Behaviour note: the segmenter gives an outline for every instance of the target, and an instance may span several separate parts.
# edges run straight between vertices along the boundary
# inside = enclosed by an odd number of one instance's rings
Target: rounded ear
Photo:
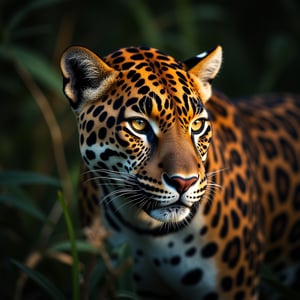
[[[109,66],[99,57],[88,49],[81,47],[75,46],[67,49],[63,54],[61,58],[60,64],[63,77],[63,89],[66,96],[69,100],[70,104],[75,111],[78,110],[82,103],[88,101],[93,101],[97,99],[113,84],[118,72]]]
[[[202,96],[202,101],[205,102],[210,98],[212,92],[211,83],[219,71],[221,66],[222,60],[222,50],[221,46],[217,46],[217,47],[207,52],[202,53],[194,57],[189,59],[184,62],[187,68],[189,73],[195,75],[197,78],[201,88],[200,92]]]

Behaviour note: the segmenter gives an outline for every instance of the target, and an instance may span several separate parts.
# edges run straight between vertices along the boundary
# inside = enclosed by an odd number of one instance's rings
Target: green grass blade
[[[124,5],[127,5],[133,14],[139,26],[138,26],[144,38],[146,43],[152,46],[160,49],[163,48],[163,40],[155,18],[151,15],[150,10],[146,2],[147,1],[131,0],[127,0],[129,1],[124,1]]]
[[[195,18],[194,11],[191,5],[189,0],[177,0],[176,3],[176,13],[178,25],[178,27],[181,33],[180,40],[181,38],[181,43],[185,45],[185,46],[186,47],[182,48],[185,52],[182,54],[187,57],[192,53],[196,53],[198,50],[196,46],[197,27],[195,22]]]
[[[13,185],[15,186],[20,185],[25,185],[42,184],[59,187],[61,186],[60,182],[56,179],[45,175],[37,174],[39,173],[20,171],[0,171],[0,185],[4,186]]]
[[[60,292],[60,290],[55,287],[53,283],[48,280],[45,276],[35,270],[31,269],[19,262],[15,260],[11,261],[30,278],[34,281],[49,294],[52,298],[52,299],[59,300],[65,300],[65,299],[64,295]]]
[[[35,80],[41,84],[43,84],[48,88],[53,90],[59,93],[61,92],[61,78],[59,73],[51,64],[47,58],[36,52],[27,48],[19,46],[15,46],[10,49],[12,56],[17,63],[30,73]]]
[[[138,300],[138,298],[133,292],[127,291],[119,291],[117,294],[117,299]]]
[[[74,242],[76,243],[76,247],[78,252],[99,253],[99,250],[88,242],[84,240],[78,240],[78,239]],[[50,250],[57,251],[71,251],[72,247],[70,241],[64,241],[55,244],[51,246]]]
[[[23,212],[28,214],[36,219],[40,221],[45,222],[47,219],[46,215],[44,215],[42,211],[31,202],[26,200],[25,198],[20,198],[13,196],[15,195],[7,194],[4,194],[0,195],[0,204],[3,204],[10,205],[18,209]]]
[[[95,299],[97,292],[101,286],[101,282],[105,277],[105,275],[107,271],[102,260],[103,259],[99,259],[92,272],[88,286],[88,292],[89,298],[94,299]]]
[[[58,194],[58,198],[63,209],[64,216],[70,241],[71,245],[71,252],[73,260],[72,269],[73,289],[73,300],[78,300],[80,299],[79,278],[79,269],[78,254],[76,244],[75,236],[73,226],[69,212],[67,206],[61,193],[59,192]]]

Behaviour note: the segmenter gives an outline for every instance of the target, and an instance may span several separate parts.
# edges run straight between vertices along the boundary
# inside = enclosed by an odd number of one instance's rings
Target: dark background
[[[188,58],[220,44],[224,51],[224,61],[222,69],[214,85],[230,97],[271,92],[299,92],[300,64],[300,2],[296,0],[253,1],[214,0],[200,1],[184,0],[180,1],[160,0],[57,1],[53,0],[40,1],[0,0],[0,169],[3,173],[13,170],[29,171],[49,175],[62,181],[69,180],[73,186],[72,194],[67,200],[74,199],[75,189],[80,161],[75,120],[61,91],[61,80],[59,70],[59,58],[64,49],[72,44],[85,46],[102,56],[120,47],[132,45],[146,45],[157,48],[181,60]],[[0,299],[8,298],[17,290],[18,269],[10,263],[12,258],[28,263],[28,257],[37,252],[41,257],[38,263],[29,265],[33,268],[39,270],[62,289],[70,290],[70,279],[62,278],[58,275],[70,272],[69,267],[52,260],[45,254],[53,242],[66,238],[64,222],[59,217],[46,239],[41,230],[46,225],[10,200],[0,202]],[[57,189],[47,185],[7,184],[0,181],[0,191],[21,199],[25,195],[32,205],[44,213],[47,219],[57,199]],[[62,143],[65,153],[59,153],[67,161],[68,180],[60,173],[54,150],[59,142],[51,137],[52,125],[44,121],[53,113],[62,132]],[[37,97],[32,90],[35,86],[50,106],[41,110],[38,105]],[[26,299],[39,299],[39,292],[33,292],[28,283],[24,293]],[[70,203],[76,229],[79,230],[76,212],[76,201]]]

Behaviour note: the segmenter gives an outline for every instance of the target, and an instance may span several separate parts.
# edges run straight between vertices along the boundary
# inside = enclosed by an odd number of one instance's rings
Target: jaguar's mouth
[[[155,209],[149,212],[150,216],[155,219],[164,223],[169,222],[173,223],[182,221],[188,217],[190,213],[190,208],[180,205],[170,205],[172,206]]]
[[[145,212],[153,218],[161,222],[166,223],[177,223],[185,220],[190,217],[194,213],[197,202],[191,206],[188,206],[184,204],[180,201],[176,201],[178,202],[171,204],[167,206],[164,206],[143,208]]]

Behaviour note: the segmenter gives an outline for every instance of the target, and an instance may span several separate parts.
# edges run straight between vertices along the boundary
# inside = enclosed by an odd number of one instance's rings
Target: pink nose
[[[198,178],[197,176],[193,176],[188,178],[184,178],[179,176],[172,176],[170,177],[166,174],[164,174],[163,177],[167,184],[173,187],[177,190],[177,192],[181,194],[185,192],[196,182]]]

